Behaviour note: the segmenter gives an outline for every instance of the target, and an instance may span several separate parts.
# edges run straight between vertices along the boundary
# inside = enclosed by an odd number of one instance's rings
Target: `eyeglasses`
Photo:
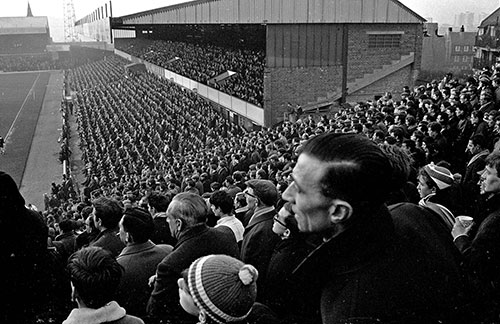
[[[275,215],[273,218],[273,220],[282,226],[286,228],[287,228],[287,225],[285,224],[281,221],[279,219],[278,215]]]
[[[242,192],[245,193],[243,194],[250,196],[254,198],[256,198],[258,197],[246,190]]]

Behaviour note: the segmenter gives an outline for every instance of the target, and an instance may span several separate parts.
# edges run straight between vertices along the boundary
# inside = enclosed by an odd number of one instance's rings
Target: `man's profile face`
[[[490,193],[499,193],[500,191],[500,179],[497,171],[494,167],[487,165],[481,176],[479,184],[480,186],[480,192],[481,194]]]
[[[322,232],[331,228],[333,225],[330,220],[329,209],[332,199],[323,195],[320,188],[320,181],[326,172],[328,164],[306,154],[301,154],[298,159],[296,166],[294,167],[292,175],[293,181],[288,187],[283,194],[283,198],[291,203],[293,212],[298,223],[298,227],[301,232]]]

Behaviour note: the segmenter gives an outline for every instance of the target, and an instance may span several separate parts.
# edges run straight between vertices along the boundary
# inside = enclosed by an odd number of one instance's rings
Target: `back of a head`
[[[381,205],[385,201],[392,188],[390,180],[392,170],[388,158],[376,144],[365,136],[354,134],[327,133],[315,137],[308,141],[304,146],[301,153],[317,159],[322,162],[327,163],[328,167],[323,177],[321,185],[323,194],[328,197],[342,199],[348,202],[354,207]]]
[[[209,209],[206,202],[200,195],[188,192],[184,192],[176,195],[173,199],[169,207],[168,212],[170,214],[174,217],[178,219],[182,219],[188,226],[193,226],[198,224],[202,224],[206,223],[207,217],[209,213]]]
[[[398,146],[394,145],[383,144],[380,147],[385,154],[388,158],[392,168],[392,172],[390,178],[392,187],[392,191],[398,190],[402,188],[409,179],[411,171],[411,166],[412,160],[408,153]]]
[[[122,216],[123,208],[117,200],[111,198],[105,197],[100,197],[92,201],[92,204],[95,209],[95,214],[96,218],[101,220],[101,225],[109,229],[112,229],[118,226],[118,224]]]
[[[233,208],[233,200],[231,196],[228,192],[221,190],[217,191],[216,191],[209,197],[209,202],[217,208],[220,208],[224,214],[229,214],[232,212]]]
[[[25,201],[18,189],[17,185],[13,179],[10,175],[0,170],[0,210],[9,210],[21,208],[24,208],[25,204]]]
[[[102,307],[114,299],[114,295],[120,281],[122,275],[123,269],[109,251],[99,247],[86,247],[74,253],[69,259],[67,269],[71,280],[79,298],[85,303],[87,307],[96,309]]]
[[[73,231],[76,227],[76,222],[70,219],[65,219],[60,222],[59,223],[59,227],[63,233],[67,233]]]
[[[152,207],[158,212],[166,212],[167,208],[170,203],[170,198],[166,195],[162,193],[157,191],[152,191],[147,197],[148,204]]]
[[[480,134],[475,134],[477,135],[473,135],[470,139],[472,141],[473,145],[478,145],[483,149],[487,147],[486,140],[484,136]]]
[[[133,207],[125,210],[122,220],[122,224],[125,231],[130,233],[136,243],[143,243],[148,241],[152,235],[154,231],[155,226],[151,214],[147,211],[141,208],[137,207]]]

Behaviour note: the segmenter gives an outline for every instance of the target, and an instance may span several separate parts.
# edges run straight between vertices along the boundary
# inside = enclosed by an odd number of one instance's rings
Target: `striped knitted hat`
[[[247,317],[251,310],[256,298],[257,289],[256,282],[258,275],[257,270],[251,265],[246,265],[241,261],[226,255],[209,255],[198,259],[191,264],[188,271],[188,286],[191,295],[198,308],[213,320],[218,323],[224,323],[241,321]]]
[[[443,167],[437,166],[433,163],[431,163],[424,166],[424,169],[426,172],[430,177],[436,184],[440,190],[450,187],[454,182],[454,177],[453,175],[447,168]]]

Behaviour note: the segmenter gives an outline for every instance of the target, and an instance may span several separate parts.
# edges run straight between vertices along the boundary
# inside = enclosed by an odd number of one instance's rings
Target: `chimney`
[[[452,32],[453,30],[452,26],[451,28],[450,26],[448,29],[449,32]]]

